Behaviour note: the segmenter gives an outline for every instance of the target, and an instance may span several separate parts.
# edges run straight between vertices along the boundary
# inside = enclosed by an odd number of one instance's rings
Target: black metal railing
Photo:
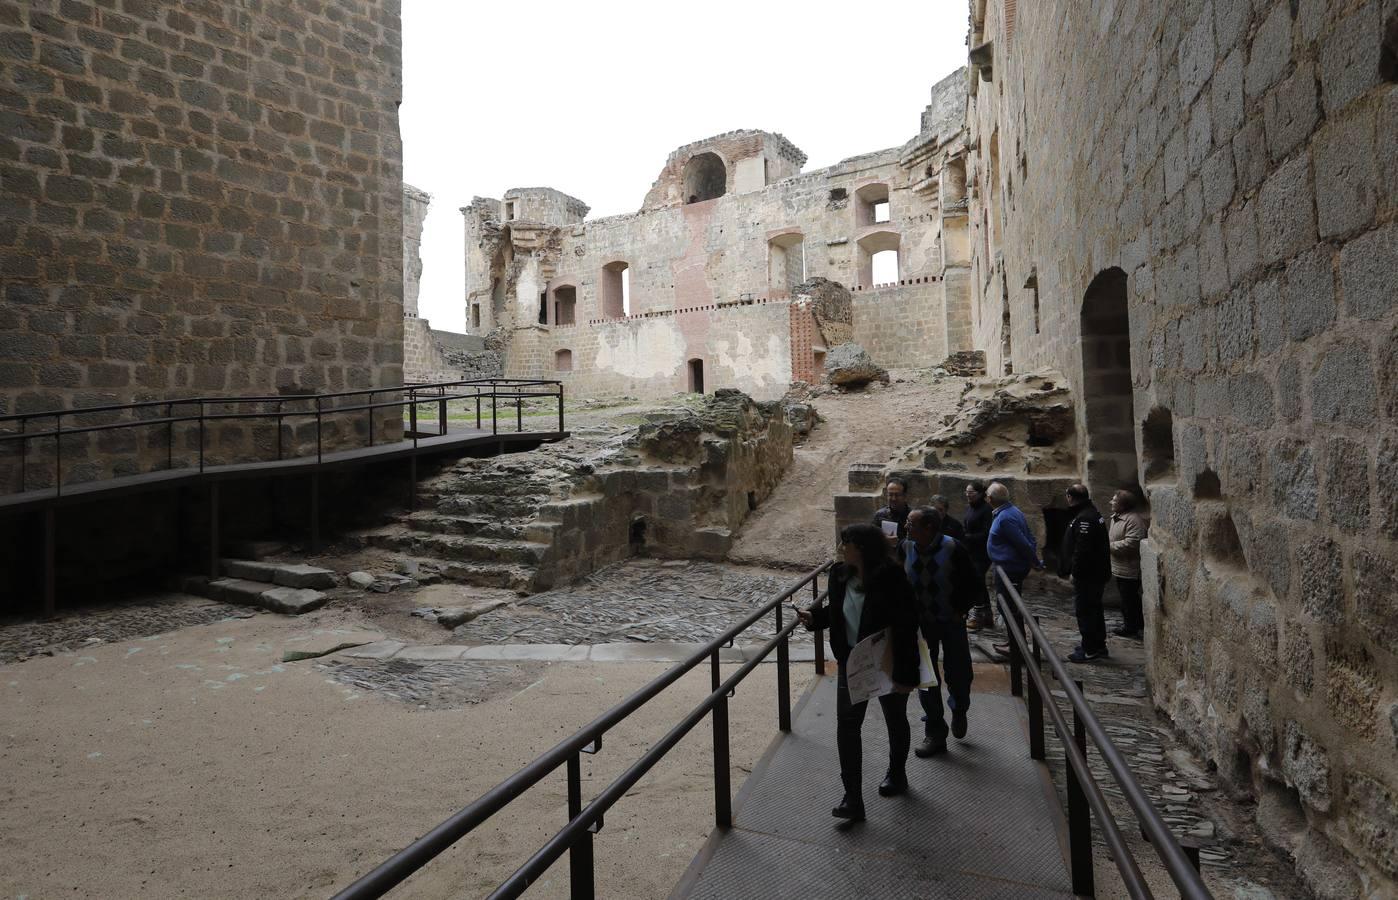
[[[1137,899],[1153,897],[1087,762],[1087,741],[1089,737],[1137,818],[1141,835],[1151,844],[1183,899],[1200,900],[1212,897],[1199,875],[1197,854],[1186,853],[1136,779],[1129,766],[1086,701],[1079,682],[1073,680],[1014,585],[998,565],[994,575],[1004,588],[998,592],[1002,614],[1009,635],[1011,687],[1014,696],[1024,696],[1027,671],[1030,754],[1034,760],[1045,760],[1044,710],[1063,744],[1066,763],[1070,874],[1075,895],[1095,896],[1092,853],[1092,818],[1096,819],[1129,896]],[[1071,728],[1063,712],[1054,701],[1041,666],[1044,658],[1072,708]]]
[[[303,395],[227,397],[196,397],[23,413],[0,416],[0,446],[18,444],[18,488],[0,485],[0,494],[28,492],[31,442],[53,441],[53,480],[39,489],[51,488],[56,498],[63,494],[63,440],[80,435],[164,426],[165,469],[195,468],[202,473],[206,467],[208,433],[213,427],[234,421],[270,420],[276,422],[276,460],[286,459],[282,428],[287,419],[314,419],[315,460],[322,462],[325,454],[324,427],[327,418],[363,413],[368,420],[367,443],[376,446],[377,430],[386,418],[380,411],[396,407],[400,419],[407,413],[407,433],[403,438],[417,448],[420,435],[417,426],[419,405],[430,403],[438,408],[438,434],[447,435],[449,401],[475,401],[477,428],[483,430],[482,403],[488,398],[492,409],[490,432],[499,435],[498,417],[501,401],[514,403],[517,433],[523,432],[523,404],[528,400],[549,399],[556,403],[558,431],[564,431],[564,386],[558,381],[517,379],[477,379]],[[197,459],[183,460],[188,465],[176,466],[176,427],[191,424],[197,427]],[[310,458],[309,452],[291,458]],[[244,459],[230,462],[262,461]]]
[[[738,685],[775,649],[777,656],[777,726],[783,733],[791,729],[788,637],[799,622],[795,615],[783,622],[784,603],[809,584],[814,607],[825,600],[827,593],[820,590],[819,580],[833,564],[827,563],[815,569],[731,628],[508,778],[339,893],[334,900],[358,900],[381,897],[558,768],[566,765],[568,788],[568,822],[492,893],[490,898],[514,898],[519,896],[566,852],[570,854],[570,889],[572,900],[590,900],[595,894],[593,836],[602,829],[605,813],[707,715],[712,715],[715,825],[727,829],[732,823],[729,753],[728,704]],[[603,735],[707,658],[711,666],[711,693],[584,807],[581,799],[581,754],[600,751]],[[720,676],[720,650],[767,615],[775,616],[775,636],[726,680]],[[823,636],[819,630],[814,633],[816,673],[824,672]]]

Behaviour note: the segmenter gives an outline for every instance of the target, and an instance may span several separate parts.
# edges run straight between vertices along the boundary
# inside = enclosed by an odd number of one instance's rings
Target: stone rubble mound
[[[1047,475],[1076,473],[1073,398],[1064,378],[1055,372],[1040,372],[986,380],[966,385],[955,413],[948,415],[940,431],[905,450],[904,459],[921,461],[929,470]]]
[[[984,377],[988,374],[984,350],[965,350],[955,352],[948,356],[938,367],[948,376],[973,378],[978,377]]]
[[[832,385],[848,389],[861,389],[875,381],[887,385],[890,379],[887,370],[877,365],[863,347],[850,341],[831,348],[826,355],[824,371],[825,381]]]

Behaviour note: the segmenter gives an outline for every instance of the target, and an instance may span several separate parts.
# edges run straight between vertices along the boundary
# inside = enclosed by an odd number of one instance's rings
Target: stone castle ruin
[[[921,365],[970,347],[971,332],[963,128],[965,73],[956,73],[935,85],[918,134],[903,146],[859,156],[815,172],[801,173],[806,156],[781,135],[749,130],[731,132],[680,147],[671,154],[637,213],[587,220],[587,204],[552,188],[514,188],[501,199],[477,198],[465,209],[467,331],[500,344],[507,376],[561,379],[573,394],[653,397],[732,386],[762,400],[780,397],[792,381],[817,382],[832,340],[858,342],[882,365]],[[891,267],[886,283],[874,283],[876,257]],[[842,288],[852,298],[832,301]]]
[[[866,520],[888,473],[907,475],[915,500],[987,476],[1006,479],[1050,545],[1065,484],[1082,478],[1101,504],[1118,487],[1140,492],[1154,521],[1143,552],[1149,697],[1238,794],[1255,797],[1258,822],[1317,897],[1384,897],[1398,892],[1398,69],[1398,8],[1392,0],[1141,0],[1062,4],[970,0],[969,65],[936,85],[909,142],[804,173],[805,155],[779,134],[733,130],[675,149],[635,213],[589,220],[587,204],[550,187],[518,188],[465,206],[467,335],[434,332],[417,313],[418,243],[430,197],[403,184],[398,126],[402,49],[397,3],[291,0],[251,4],[37,1],[0,8],[0,416],[132,402],[263,394],[276,404],[317,392],[369,388],[391,397],[408,381],[492,374],[562,381],[570,398],[710,393],[702,410],[652,425],[607,461],[560,462],[569,486],[538,485],[549,509],[508,538],[546,546],[500,583],[561,581],[629,553],[638,535],[659,555],[723,557],[742,514],[769,492],[790,456],[790,428],[772,403],[794,383],[822,381],[828,354],[857,343],[879,367],[989,368],[944,427],[892,462],[855,466],[835,504],[840,521]],[[314,442],[305,420],[258,427],[170,428],[97,432],[0,453],[0,495],[52,488],[61,469],[74,482],[270,456]],[[104,565],[148,572],[181,557],[183,538],[220,513],[193,498],[183,519],[150,499],[110,501],[101,514],[14,516],[0,522],[0,594],[19,596],[18,574],[55,545],[82,589]],[[387,540],[489,555],[492,544],[440,539],[450,520],[425,514]],[[397,414],[350,423],[328,443],[395,442],[404,429]],[[505,485],[515,473],[497,459],[444,477]],[[247,492],[225,498],[259,513],[303,500]]]

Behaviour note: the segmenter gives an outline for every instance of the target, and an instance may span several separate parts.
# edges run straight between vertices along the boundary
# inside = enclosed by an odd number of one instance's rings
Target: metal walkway
[[[796,715],[791,734],[780,737],[748,778],[737,799],[732,829],[715,831],[671,896],[678,898],[799,898],[857,896],[927,900],[934,898],[1069,898],[1073,896],[1060,835],[1063,818],[1044,769],[1028,757],[1023,703],[1008,695],[974,693],[969,713],[970,729],[966,741],[951,741],[950,753],[927,760],[910,755],[908,765],[909,793],[886,799],[876,793],[888,759],[885,728],[877,703],[872,703],[863,729],[866,822],[843,825],[829,814],[840,794],[835,736],[835,681],[828,675],[817,682]],[[915,745],[921,738],[920,711],[915,697],[908,703]]]

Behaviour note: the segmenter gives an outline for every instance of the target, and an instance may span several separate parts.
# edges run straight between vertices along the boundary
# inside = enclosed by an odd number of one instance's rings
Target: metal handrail
[[[289,418],[314,417],[316,424],[316,461],[323,462],[322,428],[325,416],[367,411],[369,419],[368,443],[374,445],[375,410],[393,407],[406,408],[415,431],[409,437],[417,447],[415,406],[423,402],[420,392],[435,391],[429,399],[440,406],[439,432],[447,434],[446,405],[450,399],[478,400],[477,428],[480,424],[479,399],[491,396],[493,407],[499,399],[514,400],[518,433],[523,433],[523,399],[546,398],[556,400],[559,432],[564,428],[564,394],[562,382],[519,379],[466,379],[324,393],[280,396],[197,397],[39,411],[0,416],[0,425],[16,422],[19,430],[0,432],[0,447],[12,442],[19,442],[19,494],[27,493],[29,442],[50,438],[55,442],[53,496],[63,496],[62,439],[66,436],[163,425],[166,429],[166,468],[174,470],[175,425],[197,423],[199,431],[197,469],[204,472],[207,423],[235,420],[275,419],[278,425],[277,460],[283,459],[280,423]],[[127,420],[65,425],[65,418],[149,409],[158,410],[155,415]],[[253,404],[277,404],[274,410],[239,411],[238,407]],[[31,420],[52,418],[53,427],[34,430],[29,427]],[[338,407],[333,401],[367,396],[368,400]],[[397,394],[398,400],[375,401],[376,394]],[[182,415],[174,411],[177,406],[194,406],[195,411]],[[475,393],[447,393],[449,388],[474,388]],[[526,391],[538,386],[553,386],[552,391]],[[491,434],[499,434],[498,422],[492,421]],[[286,409],[293,404],[304,404],[303,408]],[[0,493],[14,493],[2,487]]]
[[[1068,671],[1004,570],[998,565],[993,569],[1004,590],[998,592],[1011,650],[1011,682],[1014,695],[1021,695],[1021,669],[1029,674],[1031,757],[1043,759],[1043,707],[1047,710],[1062,743],[1069,766],[1069,833],[1074,893],[1093,895],[1090,821],[1076,809],[1078,790],[1095,816],[1131,898],[1149,898],[1153,896],[1123,838],[1086,759],[1086,740],[1089,736],[1137,817],[1143,835],[1150,842],[1184,900],[1212,900],[1212,895],[1188,856],[1140,785]],[[1073,709],[1074,721],[1071,731],[1062,710],[1050,699],[1052,695],[1039,665],[1043,655]],[[1026,626],[1033,638],[1032,654],[1023,630]],[[1023,666],[1025,659],[1033,659],[1034,665]]]
[[[778,728],[790,731],[790,707],[788,638],[799,619],[782,625],[782,604],[809,583],[816,606],[828,595],[819,590],[819,579],[833,564],[827,561],[735,625],[509,777],[336,895],[333,900],[357,900],[382,896],[558,768],[567,765],[570,821],[498,888],[490,897],[517,897],[566,850],[570,851],[571,896],[576,900],[593,897],[592,835],[601,829],[605,812],[708,713],[714,716],[714,749],[715,817],[718,828],[731,826],[731,799],[728,779],[727,700],[736,687],[774,648],[778,655]],[[585,807],[581,806],[580,753],[599,752],[604,734],[707,658],[711,663],[711,693],[647,752]],[[776,614],[776,633],[756,657],[723,682],[719,676],[719,652],[739,635],[768,614]],[[824,658],[821,632],[815,631],[817,672],[823,672]]]

